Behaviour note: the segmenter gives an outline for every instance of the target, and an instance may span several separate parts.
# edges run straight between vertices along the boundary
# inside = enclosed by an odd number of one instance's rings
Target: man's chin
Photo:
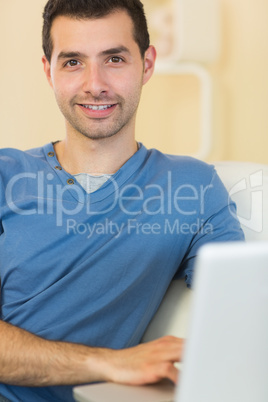
[[[99,140],[104,140],[115,136],[121,130],[117,130],[112,132],[96,131],[98,132],[90,131],[91,132],[84,131],[79,131],[80,134],[89,139],[92,140],[98,141]]]

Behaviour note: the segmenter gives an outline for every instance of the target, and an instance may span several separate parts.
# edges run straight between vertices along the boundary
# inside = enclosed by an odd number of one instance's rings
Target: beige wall
[[[268,26],[267,22],[268,8],[268,0],[222,0],[222,49],[220,61],[208,67],[213,77],[214,89],[213,122],[213,149],[207,160],[219,160],[230,159],[268,163]],[[64,121],[57,109],[53,94],[46,82],[41,66],[41,13],[46,0],[0,0],[0,28],[1,48],[0,81],[1,94],[0,101],[1,118],[0,123],[0,147],[10,146],[25,149],[41,145],[64,137]],[[199,144],[199,101],[200,91],[197,79],[191,76],[168,77],[156,76],[145,86],[137,123],[137,138],[149,147],[155,147],[170,153],[193,154],[197,151]]]

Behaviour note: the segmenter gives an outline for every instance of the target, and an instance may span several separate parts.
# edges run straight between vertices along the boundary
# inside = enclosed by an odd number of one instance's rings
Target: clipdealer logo
[[[238,210],[237,212],[237,216],[241,224],[245,227],[258,233],[262,232],[263,228],[263,171],[262,170],[252,173],[249,177],[249,181],[244,178],[232,186],[229,192],[229,198],[235,200],[241,197],[245,198],[247,203],[249,204],[249,213],[248,217],[242,216]],[[230,212],[234,217],[235,215],[231,209]]]
[[[167,173],[167,179],[163,186],[156,184],[149,184],[142,187],[135,184],[128,184],[120,187],[114,178],[110,178],[112,187],[111,196],[108,202],[100,210],[91,200],[91,194],[86,194],[80,185],[74,184],[71,186],[62,184],[54,183],[54,175],[50,173],[46,174],[42,171],[35,172],[37,173],[27,172],[21,173],[13,176],[7,184],[5,194],[6,202],[10,210],[19,215],[52,215],[55,217],[57,226],[62,226],[65,219],[69,216],[73,217],[79,214],[82,210],[89,216],[101,215],[103,216],[117,208],[127,216],[133,217],[143,214],[150,216],[164,215],[171,216],[174,212],[180,216],[193,216],[199,213],[202,217],[205,212],[205,199],[206,193],[214,186],[201,184],[197,187],[191,184],[184,183],[176,187],[173,183],[172,171]],[[31,186],[33,193],[32,197],[24,198],[21,195],[28,186]],[[68,193],[72,193],[72,198],[65,197]]]

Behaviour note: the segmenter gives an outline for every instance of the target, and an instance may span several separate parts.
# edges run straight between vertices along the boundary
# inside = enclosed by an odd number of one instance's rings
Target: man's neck
[[[84,137],[77,139],[66,137],[66,139],[54,145],[55,151],[60,164],[69,174],[87,173],[95,175],[106,174],[112,174],[121,168],[127,160],[131,158],[138,148],[135,139],[124,138],[115,136],[109,138],[98,140],[94,140]]]

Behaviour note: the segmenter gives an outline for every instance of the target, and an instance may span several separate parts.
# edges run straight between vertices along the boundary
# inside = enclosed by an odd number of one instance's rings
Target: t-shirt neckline
[[[139,143],[139,148],[131,158],[125,162],[125,164],[105,183],[99,189],[89,195],[79,183],[74,176],[65,171],[61,166],[57,158],[55,150],[52,142],[51,142],[43,146],[44,155],[50,167],[60,180],[65,187],[66,185],[66,190],[70,189],[69,193],[79,202],[84,202],[86,198],[90,198],[90,202],[92,203],[101,201],[118,191],[121,186],[141,167],[147,158],[148,150],[143,144]],[[72,191],[73,186],[77,186],[76,189],[80,191]],[[84,200],[81,200],[81,194],[83,194]]]

